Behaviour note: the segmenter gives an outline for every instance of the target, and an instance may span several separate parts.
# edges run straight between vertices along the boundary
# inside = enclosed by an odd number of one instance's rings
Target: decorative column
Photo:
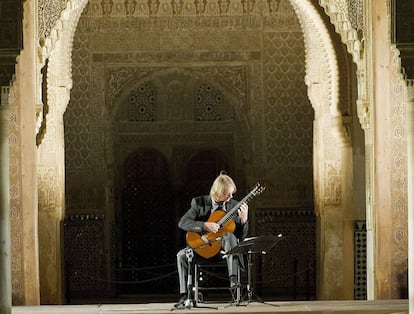
[[[362,67],[366,70],[359,72],[359,92],[362,97],[359,107],[360,112],[358,116],[366,118],[361,121],[365,136],[365,169],[366,191],[366,225],[367,241],[366,245],[367,289],[367,300],[375,300],[376,296],[376,290],[377,274],[375,271],[376,264],[377,230],[375,215],[376,217],[376,196],[375,181],[376,183],[375,170],[376,166],[375,161],[375,140],[374,142],[375,134],[375,108],[372,99],[374,99],[373,74],[369,69],[368,65],[373,63],[373,35],[372,31],[367,31],[365,35],[367,43],[371,43],[365,51],[366,65]],[[373,11],[371,0],[364,0],[364,5],[367,11],[365,18],[369,30],[373,30],[373,16],[369,13]]]
[[[15,71],[16,58],[18,55],[22,46],[22,20],[21,16],[22,12],[22,0],[17,1],[5,0],[0,2],[7,10],[0,11],[0,22],[2,26],[2,41],[0,45],[0,62],[2,70],[0,81],[1,90],[0,111],[0,314],[11,314],[12,310],[11,258],[10,204],[9,149],[9,104],[8,100],[9,92],[9,84]]]
[[[414,313],[414,80],[408,80],[407,85],[407,145],[408,183],[408,232],[409,236],[408,243],[408,258],[409,260],[408,272],[409,308],[409,313]]]
[[[8,93],[8,88],[3,86],[1,91],[0,114],[0,313],[5,314],[11,314],[12,304],[11,271],[11,257],[10,224],[10,193],[9,170],[9,157],[8,126],[9,107],[7,99]]]

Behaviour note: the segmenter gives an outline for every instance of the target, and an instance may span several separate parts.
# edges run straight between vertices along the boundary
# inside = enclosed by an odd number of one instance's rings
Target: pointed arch
[[[308,87],[308,94],[316,114],[316,128],[314,144],[314,150],[319,154],[314,163],[317,210],[320,215],[333,212],[340,217],[340,221],[345,220],[345,212],[352,196],[347,189],[344,178],[349,174],[344,170],[349,169],[350,157],[348,152],[350,141],[347,116],[341,105],[341,87],[339,73],[338,56],[334,46],[332,36],[320,14],[311,0],[290,0],[301,23],[305,39],[306,55],[306,73],[305,82]],[[55,95],[56,103],[50,103],[50,106],[57,105],[62,116],[69,101],[69,92],[72,86],[71,69],[71,55],[74,35],[81,14],[89,0],[70,0],[51,33],[39,50],[39,55],[42,61],[51,56],[50,67],[54,74],[54,82],[58,82],[52,90],[62,92]],[[335,257],[329,254],[330,247],[323,247],[322,249],[325,255],[320,257],[321,262],[319,270],[321,278],[335,265],[336,259],[346,255],[345,251]],[[345,268],[343,276],[339,279],[341,285],[349,278],[350,270]],[[322,126],[329,126],[332,131],[332,137],[322,134]],[[326,221],[326,230],[332,232],[332,226],[328,226],[336,217],[330,215]],[[349,228],[342,234],[334,234],[342,240],[345,234],[349,238]],[[333,145],[338,145],[339,149],[334,151],[331,156],[329,147]],[[63,159],[55,161],[60,166],[64,163]],[[328,287],[324,290],[327,292],[335,290]],[[241,116],[242,123],[249,121]],[[351,288],[347,282],[345,290]],[[243,107],[244,103],[238,103],[239,107]],[[233,90],[230,83],[228,90]],[[343,294],[338,296],[340,298],[344,298]],[[243,116],[245,110],[241,110]],[[333,177],[328,173],[334,173]],[[60,186],[62,192],[64,187]],[[240,99],[239,95],[235,99]],[[344,154],[347,158],[343,159]]]

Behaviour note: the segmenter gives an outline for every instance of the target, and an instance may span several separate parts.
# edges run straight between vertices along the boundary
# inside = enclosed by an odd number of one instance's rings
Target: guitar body
[[[207,259],[217,255],[220,251],[222,244],[222,237],[227,233],[234,233],[236,226],[235,222],[231,219],[232,215],[236,215],[238,210],[243,203],[247,203],[255,196],[259,194],[266,188],[257,183],[253,189],[239,202],[231,209],[226,212],[219,210],[214,211],[206,222],[214,222],[219,224],[220,228],[217,233],[202,232],[202,234],[195,232],[187,232],[186,238],[187,244],[190,247],[199,255]]]
[[[187,232],[186,239],[188,246],[192,248],[197,254],[204,258],[208,259],[216,255],[220,252],[221,246],[222,245],[221,240],[225,233],[233,233],[236,227],[236,226],[233,220],[229,220],[228,222],[221,227],[217,233],[212,233],[206,232],[202,234],[195,232]],[[207,222],[219,222],[227,213],[221,210],[215,210],[210,216]]]

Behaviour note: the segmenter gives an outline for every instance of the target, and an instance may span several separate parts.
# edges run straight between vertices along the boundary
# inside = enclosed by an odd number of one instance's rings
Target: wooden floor
[[[80,314],[156,314],[175,313],[179,314],[184,313],[197,313],[201,314],[210,313],[253,313],[257,314],[262,313],[301,313],[340,314],[408,314],[408,300],[381,300],[377,301],[280,301],[261,303],[256,301],[237,305],[233,305],[224,303],[210,304],[201,304],[197,307],[188,308],[179,310],[173,309],[173,303],[108,304],[63,305],[61,306],[53,305],[31,306],[14,306],[12,310],[12,314],[64,314],[69,314],[73,313]],[[216,307],[214,308],[204,308],[201,306]]]

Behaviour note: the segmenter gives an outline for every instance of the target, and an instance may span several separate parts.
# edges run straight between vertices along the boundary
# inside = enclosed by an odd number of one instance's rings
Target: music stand
[[[283,239],[283,234],[279,234],[276,236],[272,235],[268,236],[263,236],[253,237],[247,238],[242,241],[235,247],[226,253],[224,255],[243,254],[247,253],[248,265],[248,270],[247,274],[248,276],[248,280],[246,288],[248,297],[247,304],[253,301],[253,291],[251,279],[252,255],[258,253],[263,254],[267,254],[279,241]],[[264,304],[265,302],[255,295],[259,302]],[[269,305],[277,306],[279,305],[270,304]]]

